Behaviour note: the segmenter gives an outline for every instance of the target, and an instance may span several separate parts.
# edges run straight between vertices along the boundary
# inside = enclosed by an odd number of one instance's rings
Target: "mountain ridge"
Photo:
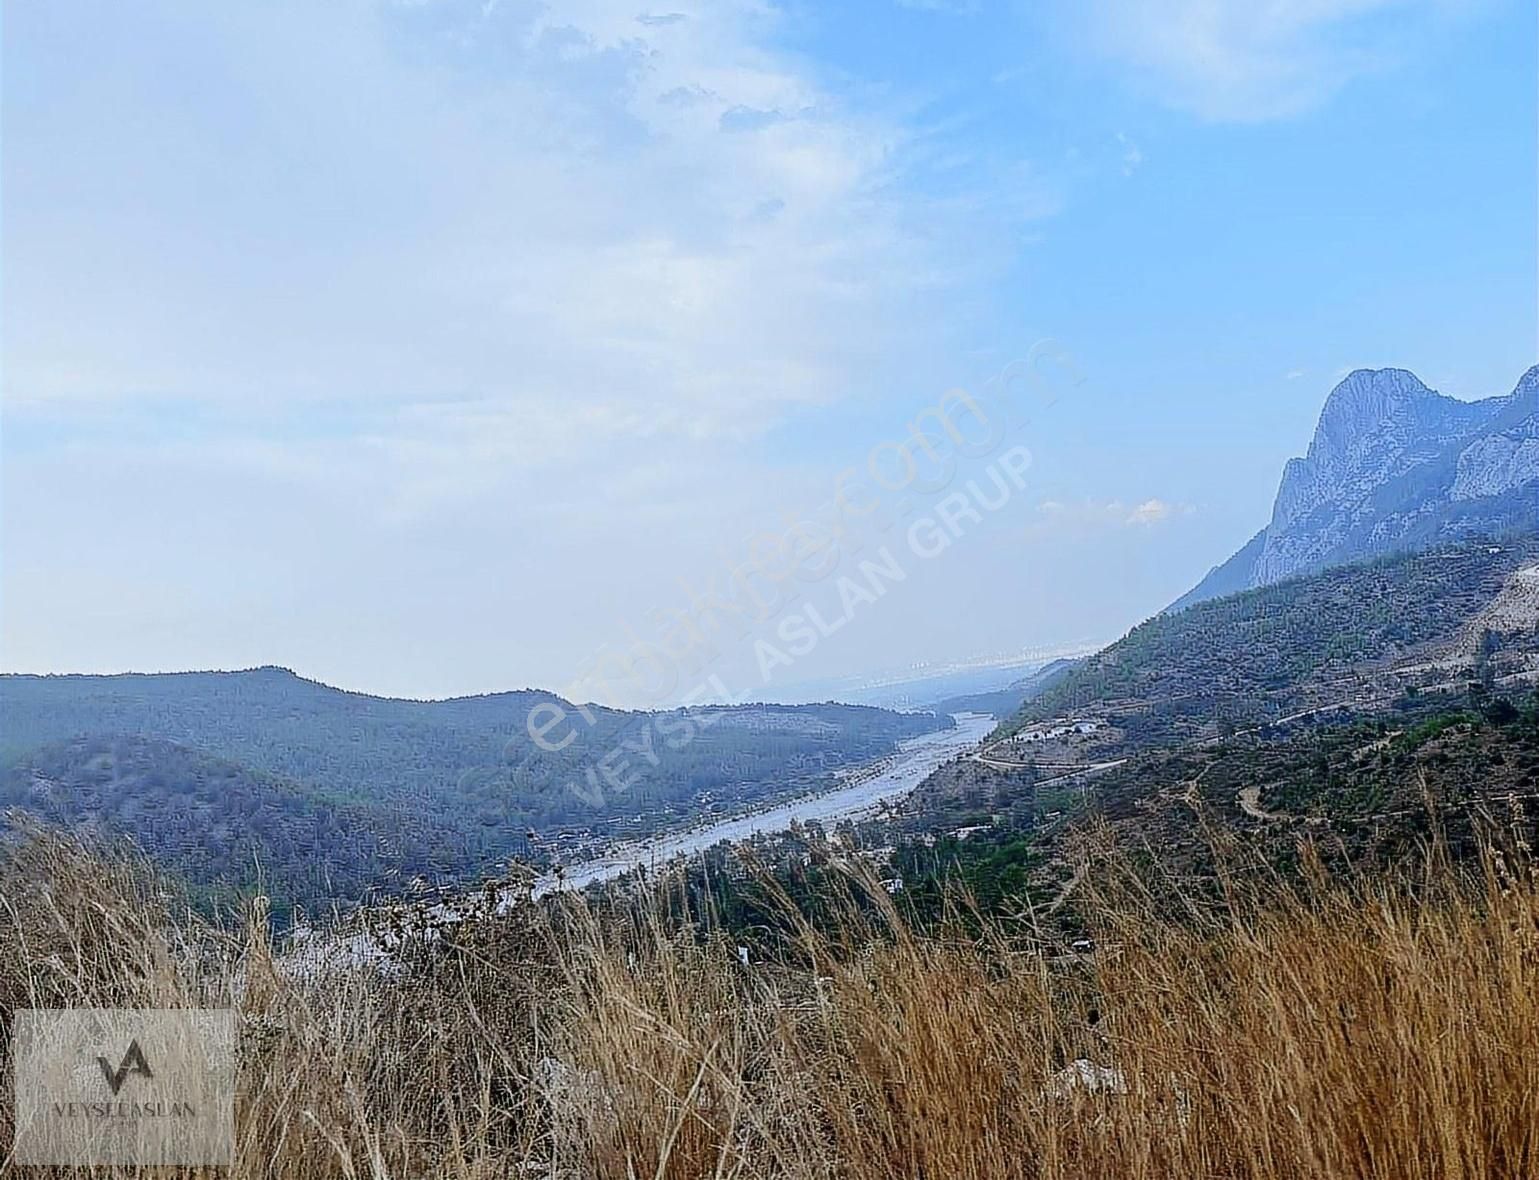
[[[1528,527],[1539,519],[1539,365],[1524,373],[1511,393],[1468,403],[1436,392],[1406,369],[1356,369],[1334,387],[1325,402],[1306,454],[1285,463],[1270,521],[1237,552],[1211,570],[1193,589],[1170,605],[1170,610],[1345,562],[1404,549],[1417,549],[1463,536]]]

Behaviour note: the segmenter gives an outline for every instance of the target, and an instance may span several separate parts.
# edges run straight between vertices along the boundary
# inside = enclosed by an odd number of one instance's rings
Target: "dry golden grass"
[[[1539,880],[1492,857],[1466,878],[1434,856],[1419,881],[1282,889],[1174,924],[1109,868],[1092,916],[1100,949],[1090,958],[1040,956],[1003,924],[967,922],[920,936],[890,908],[848,905],[834,932],[802,928],[782,962],[745,967],[708,922],[665,921],[655,900],[601,915],[572,902],[465,923],[440,945],[407,949],[389,975],[363,969],[295,976],[276,963],[259,914],[246,931],[215,931],[173,917],[148,874],[41,833],[11,850],[0,869],[0,1023],[17,1007],[232,1004],[242,1013],[238,1177],[926,1177],[1513,1178],[1539,1176]],[[1101,1086],[1068,1084],[1080,1069]]]

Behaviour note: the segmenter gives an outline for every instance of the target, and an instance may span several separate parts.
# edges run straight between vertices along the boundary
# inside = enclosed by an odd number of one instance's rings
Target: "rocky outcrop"
[[[1460,451],[1450,495],[1453,500],[1468,500],[1500,495],[1531,482],[1539,468],[1539,365],[1528,372],[1491,422],[1488,431]]]
[[[1344,562],[1402,548],[1417,548],[1471,533],[1496,532],[1539,523],[1539,366],[1533,367],[1510,395],[1467,403],[1434,392],[1407,370],[1355,370],[1330,393],[1306,456],[1287,462],[1268,525],[1237,554],[1213,570],[1171,609]]]

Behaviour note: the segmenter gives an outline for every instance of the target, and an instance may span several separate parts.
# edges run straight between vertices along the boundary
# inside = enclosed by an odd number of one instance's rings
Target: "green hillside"
[[[393,808],[333,803],[290,782],[250,770],[159,738],[81,738],[49,745],[31,753],[0,774],[0,810],[19,809],[44,822],[107,841],[128,838],[188,887],[195,899],[215,909],[259,890],[267,894],[281,919],[296,902],[313,910],[354,903],[372,888],[388,888],[420,874],[433,875],[453,869],[462,854],[456,832],[427,815],[408,816]]]
[[[841,767],[878,759],[904,739],[950,723],[934,716],[847,705],[711,707],[657,714],[593,708],[595,724],[574,723],[572,742],[554,753],[536,746],[525,727],[531,707],[560,698],[528,691],[420,703],[344,692],[273,667],[240,672],[104,676],[0,676],[0,711],[9,800],[39,811],[30,783],[51,777],[83,793],[77,800],[60,790],[45,813],[64,821],[89,814],[103,829],[164,850],[163,828],[145,826],[145,815],[170,816],[185,845],[207,842],[216,851],[191,874],[195,879],[250,885],[246,851],[274,838],[275,815],[286,843],[270,850],[282,863],[310,840],[336,870],[324,888],[310,875],[292,885],[304,899],[354,897],[359,884],[388,884],[404,872],[464,880],[493,872],[511,855],[551,859],[583,854],[616,835],[634,836],[818,786]],[[110,794],[97,785],[92,767],[111,752],[131,770],[116,774]],[[395,852],[382,858],[373,842],[382,832]],[[341,827],[349,837],[330,844],[320,835]]]

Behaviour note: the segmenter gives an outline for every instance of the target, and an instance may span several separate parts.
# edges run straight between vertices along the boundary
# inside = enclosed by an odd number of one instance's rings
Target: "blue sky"
[[[641,703],[635,693],[583,679],[594,651],[625,645],[766,526],[824,502],[837,475],[950,389],[978,390],[1045,339],[1070,360],[1058,401],[1022,426],[1032,478],[1004,507],[778,676],[778,683],[989,658],[1113,638],[1187,588],[1265,522],[1283,460],[1303,451],[1328,389],[1351,367],[1400,365],[1459,398],[1505,393],[1536,356],[1536,16],[1532,5],[1501,0],[1093,1],[1022,6],[919,0],[841,4],[413,3],[120,4],[61,1],[6,9],[3,91],[4,502],[0,658],[7,670],[144,670],[280,663],[347,687],[426,696],[537,684]],[[738,692],[760,671],[751,637],[725,642],[710,666]]]

